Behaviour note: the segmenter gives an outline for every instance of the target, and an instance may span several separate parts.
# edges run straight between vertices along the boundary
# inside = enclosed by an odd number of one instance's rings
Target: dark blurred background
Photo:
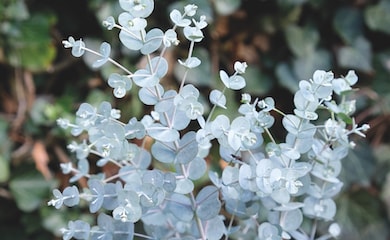
[[[345,183],[343,191],[337,198],[338,209],[337,220],[343,228],[342,239],[389,239],[390,183],[390,0],[201,0],[195,1],[155,0],[155,10],[148,20],[148,26],[166,30],[172,25],[168,17],[171,8],[181,8],[188,3],[197,3],[200,13],[206,15],[210,23],[206,30],[206,38],[198,45],[194,54],[202,60],[203,64],[189,74],[188,80],[207,93],[209,89],[217,86],[219,68],[231,72],[234,61],[246,61],[249,66],[245,76],[248,83],[244,91],[259,97],[274,96],[278,108],[288,112],[292,111],[292,94],[297,88],[298,80],[310,78],[316,69],[332,70],[336,76],[346,75],[349,69],[354,69],[359,77],[358,88],[353,97],[357,99],[356,119],[358,123],[368,122],[371,126],[366,139],[356,139],[357,146],[343,162],[344,168],[341,177]],[[119,70],[108,64],[99,69],[90,69],[89,64],[92,60],[87,56],[81,59],[72,57],[69,50],[63,48],[61,41],[71,36],[77,39],[82,38],[90,48],[97,49],[102,41],[110,42],[113,48],[112,57],[130,69],[136,69],[141,56],[121,47],[116,30],[108,31],[100,23],[109,15],[116,17],[121,13],[118,1],[112,0],[1,0],[0,5],[0,238],[4,240],[11,239],[56,239],[60,227],[77,218],[93,221],[83,208],[58,210],[47,206],[53,188],[61,188],[67,184],[68,177],[61,174],[58,164],[74,159],[65,146],[73,140],[70,134],[57,126],[56,121],[59,117],[73,119],[78,106],[81,102],[98,103],[104,100],[110,101],[121,110],[124,120],[134,116],[140,118],[146,109],[137,99],[137,93],[135,87],[125,99],[117,100],[112,99],[112,90],[106,85],[107,75]],[[176,59],[185,56],[188,46],[185,41],[176,48],[168,51],[166,56],[173,69],[163,81],[169,87],[175,88],[182,70],[176,64]],[[283,134],[276,129],[272,132],[279,138],[283,139]],[[229,98],[239,99],[239,94],[230,94]]]

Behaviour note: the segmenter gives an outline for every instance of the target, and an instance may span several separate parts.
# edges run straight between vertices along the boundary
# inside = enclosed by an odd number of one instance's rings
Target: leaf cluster
[[[226,92],[242,90],[246,85],[245,73],[248,66],[246,62],[235,62],[232,74],[220,69],[221,90],[215,89],[209,93],[211,109],[206,115],[197,87],[186,81],[187,73],[200,66],[201,60],[193,55],[194,46],[204,38],[203,30],[207,25],[206,16],[196,16],[197,6],[190,3],[180,10],[174,8],[169,15],[173,25],[170,29],[147,28],[147,18],[154,10],[153,0],[129,1],[120,1],[122,11],[116,24],[114,17],[109,17],[102,22],[108,30],[119,29],[119,38],[122,44],[130,50],[139,52],[147,58],[146,66],[135,71],[130,71],[110,57],[111,47],[106,41],[102,43],[98,52],[88,48],[82,39],[76,40],[72,37],[63,41],[64,47],[70,48],[73,57],[81,57],[87,52],[99,56],[91,65],[96,68],[111,63],[119,68],[124,74],[112,73],[108,79],[108,85],[113,88],[115,97],[122,98],[134,83],[138,89],[138,95],[143,104],[151,106],[152,110],[139,120],[132,116],[128,122],[122,122],[121,110],[113,108],[109,102],[104,101],[96,107],[87,103],[80,104],[74,122],[63,119],[58,120],[59,125],[65,129],[69,128],[72,135],[84,138],[81,143],[73,142],[67,146],[76,155],[77,161],[75,165],[70,162],[61,164],[64,173],[72,173],[71,183],[82,178],[88,178],[87,187],[81,191],[75,185],[67,187],[62,191],[53,190],[54,198],[47,203],[58,209],[63,206],[72,207],[79,204],[81,199],[88,203],[90,213],[100,213],[95,227],[81,220],[71,221],[62,231],[64,239],[131,239],[135,236],[155,239],[217,239],[233,237],[247,231],[253,232],[256,239],[314,239],[317,229],[317,221],[333,221],[337,211],[334,198],[340,191],[343,183],[339,178],[342,160],[354,144],[349,138],[353,134],[363,136],[369,125],[356,125],[354,118],[355,101],[348,96],[357,80],[357,75],[352,70],[344,77],[335,78],[332,72],[316,70],[309,80],[301,80],[293,99],[294,108],[292,113],[287,114],[278,109],[273,98],[255,99],[248,93],[243,93],[237,116],[232,119],[216,110],[226,108]],[[168,61],[164,57],[167,49],[179,44],[179,33],[190,43],[187,59],[177,61],[186,69],[178,89],[167,89],[160,81],[169,71]],[[221,175],[207,168],[206,159],[213,145],[217,146],[221,157],[227,164]],[[118,168],[118,172],[111,176],[90,173],[89,155],[97,156],[96,166],[101,167],[112,164]],[[287,134],[284,141],[277,142],[271,132],[275,120],[271,113],[281,114],[282,124]],[[336,223],[320,239],[336,237],[340,234]],[[200,189],[195,189],[195,181],[207,175],[211,182]],[[141,221],[146,234],[134,232],[134,225]],[[311,219],[310,231],[306,232],[301,227],[305,219]],[[320,111],[328,116],[325,120],[319,118]],[[197,127],[192,131],[191,122],[196,123]],[[146,141],[151,141],[150,149],[145,146]],[[260,218],[260,213],[265,214],[265,219]]]

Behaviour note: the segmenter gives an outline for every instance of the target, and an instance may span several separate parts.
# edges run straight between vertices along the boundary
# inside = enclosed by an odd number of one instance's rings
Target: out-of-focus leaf
[[[386,95],[390,93],[390,80],[389,76],[390,72],[390,51],[384,51],[380,53],[375,55],[374,54],[373,65],[373,66],[376,72],[375,73],[375,77],[373,82],[371,86],[374,91],[381,95]]]
[[[350,44],[353,43],[356,38],[362,35],[363,25],[363,16],[361,12],[361,11],[356,8],[348,7],[344,7],[346,8],[342,8],[338,9],[333,20],[333,26],[336,31],[345,42]]]
[[[298,90],[299,89],[298,84],[299,79],[296,78],[289,65],[285,62],[280,62],[276,67],[276,75],[278,79],[280,85],[286,88],[292,92],[294,92]]]
[[[342,162],[343,166],[343,170],[340,177],[346,187],[352,184],[358,184],[362,186],[369,186],[372,175],[375,168],[376,163],[373,154],[372,150],[368,144],[359,143],[355,149],[349,151],[348,155]]]
[[[299,57],[304,57],[310,55],[315,49],[318,43],[319,39],[319,34],[316,29],[309,27],[305,27],[303,28],[295,25],[291,25],[286,28],[285,33],[287,41],[287,43],[290,49],[294,54],[295,55]]]
[[[244,76],[246,80],[246,87],[243,89],[248,93],[258,95],[263,95],[269,92],[272,87],[274,82],[272,80],[269,76],[261,72],[259,68],[255,67],[248,66],[248,67],[245,72]]]
[[[9,161],[6,159],[1,155],[0,156],[0,183],[5,182],[9,179],[10,176],[10,172]]]
[[[300,5],[306,2],[308,0],[278,0],[278,3],[281,5]]]
[[[6,3],[3,10],[1,6],[0,9],[0,14],[2,14],[4,15],[0,17],[4,17],[8,19],[19,20],[24,20],[28,18],[30,14],[29,13],[28,9],[24,0],[15,0],[17,1],[12,1],[8,6]]]
[[[10,47],[6,49],[6,58],[9,63],[14,66],[21,66],[33,71],[38,71],[47,69],[50,66],[56,55],[56,49],[51,36],[50,35],[50,29],[56,20],[53,15],[45,14],[34,14],[27,20],[14,23],[12,27],[18,29],[18,30],[13,36],[8,39],[8,44]]]
[[[237,10],[240,6],[241,4],[241,0],[215,0],[217,1],[212,1],[214,2],[215,10],[221,15],[228,15],[232,13]]]
[[[190,69],[188,73],[186,82],[191,83],[197,86],[210,86],[213,84],[214,78],[212,77],[211,70],[211,65],[209,53],[204,49],[200,48],[196,48],[193,55],[200,59],[202,64],[196,68],[192,69]],[[180,64],[178,62],[174,67],[174,73],[177,78],[177,79],[181,80],[183,75],[186,70],[187,69]]]
[[[353,46],[348,46],[342,47],[338,50],[337,55],[337,59],[340,66],[349,69],[354,69],[363,71],[368,72],[372,71],[372,67],[371,58],[372,58],[371,45],[365,38],[359,37],[354,42]]]
[[[369,28],[380,31],[390,34],[390,27],[389,29],[390,21],[390,2],[387,0],[382,0],[377,4],[373,6],[367,7],[364,13],[365,21]]]
[[[10,176],[10,169],[9,162],[11,146],[7,132],[8,124],[7,122],[0,119],[0,143],[1,141],[0,150],[0,183],[8,180]]]
[[[293,68],[294,72],[298,79],[296,80],[309,79],[312,77],[313,72],[314,72],[319,69],[324,70],[328,70],[331,66],[331,56],[329,52],[325,50],[316,50],[318,51],[314,51],[307,55],[303,57],[301,57],[294,59],[293,64]]]
[[[347,240],[366,239],[386,239],[389,233],[389,230],[387,224],[384,220],[384,213],[381,207],[381,203],[377,197],[371,195],[367,192],[362,190],[340,197],[337,202],[338,210],[335,219],[338,222],[342,224],[342,231],[339,239]]]
[[[46,197],[50,194],[50,189],[52,189],[55,182],[54,181],[50,182],[46,180],[38,171],[33,168],[28,168],[18,174],[14,175],[10,182],[9,186],[13,196],[19,209],[23,211],[30,212],[38,208],[40,205],[45,204],[44,201]]]
[[[48,165],[50,159],[45,146],[43,142],[41,141],[36,141],[33,147],[32,152],[32,157],[36,165],[36,168],[45,178],[47,180],[51,179],[51,173],[49,168]]]
[[[199,19],[199,16],[203,16],[202,15],[206,16],[207,21],[210,25],[212,23],[214,18],[214,14],[213,12],[214,10],[212,6],[211,1],[207,0],[196,0],[198,1],[194,2],[197,6],[198,7],[196,15],[194,17],[195,19]],[[167,16],[174,9],[184,9],[184,7],[191,1],[173,1],[173,3],[168,6],[167,9],[168,10],[166,14]]]
[[[375,157],[376,161],[376,165],[374,180],[375,180],[377,184],[386,184],[385,182],[390,185],[390,157],[389,159],[390,153],[390,144],[389,144],[384,143],[380,145],[373,148],[373,153]],[[383,187],[384,191],[390,191],[390,188]],[[388,198],[388,201],[390,201],[390,198]]]

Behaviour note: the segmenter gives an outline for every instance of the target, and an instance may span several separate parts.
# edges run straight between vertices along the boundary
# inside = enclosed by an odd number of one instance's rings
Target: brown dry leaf
[[[216,22],[215,26],[211,34],[214,39],[217,39],[222,38],[229,34],[229,18],[227,17],[219,17]]]
[[[237,46],[236,53],[237,58],[250,63],[258,62],[259,60],[259,56],[254,46],[245,44],[243,42],[239,42]]]
[[[269,51],[270,47],[269,37],[263,34],[256,34],[253,39],[253,45],[260,50],[260,51],[265,52]]]
[[[36,166],[36,169],[40,172],[41,172],[45,179],[48,180],[52,178],[51,172],[50,171],[48,167],[49,160],[49,156],[47,152],[44,144],[40,141],[36,141],[33,146],[33,148],[31,154]]]

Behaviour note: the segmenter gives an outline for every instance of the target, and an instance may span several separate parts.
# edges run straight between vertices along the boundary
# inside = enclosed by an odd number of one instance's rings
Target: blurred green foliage
[[[310,78],[315,69],[332,70],[336,75],[345,74],[348,69],[355,69],[359,75],[361,91],[355,93],[358,100],[356,118],[360,122],[367,122],[372,126],[365,142],[358,142],[356,148],[344,162],[344,194],[339,197],[338,218],[340,225],[344,226],[342,239],[387,239],[389,235],[390,197],[390,130],[390,0],[343,0],[337,1],[309,0],[200,0],[195,2],[211,22],[208,28],[207,39],[195,55],[202,59],[202,69],[190,72],[189,81],[202,87],[205,91],[216,82],[217,69],[232,65],[235,60],[246,61],[249,66],[247,73],[248,85],[245,90],[260,97],[272,95],[283,109],[291,109],[291,92],[297,89],[298,80]],[[72,159],[65,147],[72,139],[69,135],[56,127],[55,120],[59,117],[71,117],[80,102],[98,103],[103,100],[113,101],[105,82],[109,73],[117,70],[107,65],[97,72],[89,68],[83,61],[89,62],[88,56],[82,60],[74,59],[62,48],[61,41],[71,35],[77,38],[83,38],[91,47],[105,40],[112,44],[114,57],[131,69],[135,69],[140,60],[138,56],[121,48],[115,31],[107,32],[99,23],[109,15],[117,16],[119,11],[117,0],[72,0],[62,1],[40,0],[2,0],[0,4],[0,215],[0,234],[3,239],[55,239],[57,229],[76,215],[83,214],[83,209],[61,212],[45,206],[53,187],[62,187],[68,178],[60,174],[58,166],[61,161]],[[169,10],[174,6],[183,5],[191,1],[161,0],[156,2],[156,10],[149,23],[163,28],[170,25],[168,17]],[[139,116],[146,110],[136,99],[135,94],[115,102],[116,107],[121,108],[124,116]],[[180,76],[181,69],[177,66],[163,84],[176,86],[175,76]],[[183,46],[184,52],[180,48],[168,53],[179,56],[184,53],[187,46]]]

